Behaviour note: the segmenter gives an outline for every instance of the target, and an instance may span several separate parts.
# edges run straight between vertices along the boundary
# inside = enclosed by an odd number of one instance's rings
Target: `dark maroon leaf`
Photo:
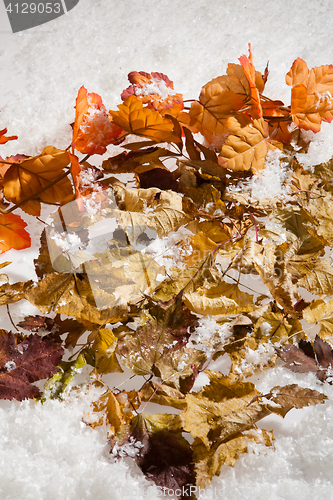
[[[172,421],[179,417],[171,415],[149,415],[142,413],[132,419],[130,426],[130,433],[126,440],[119,449],[122,456],[126,451],[129,445],[134,453],[130,453],[130,457],[134,454],[136,462],[148,479],[152,481],[159,486],[168,488],[174,490],[181,490],[188,484],[194,484],[195,479],[194,472],[194,467],[192,461],[192,450],[190,445],[186,439],[182,437],[182,429],[178,426],[172,427]],[[115,450],[111,451],[115,456]],[[171,425],[167,425],[169,420]]]
[[[15,341],[15,337],[11,332],[7,332],[0,336],[0,399],[16,399],[20,401],[26,399],[40,396],[40,390],[31,383],[49,377],[56,373],[58,369],[57,366],[59,364],[64,352],[63,348],[58,344],[54,342],[43,338],[38,335],[31,335],[21,342],[16,345]]]
[[[317,335],[316,336],[314,343],[314,347],[316,355],[317,361],[321,368],[330,368],[332,364],[332,356],[333,352],[332,348],[329,343],[323,341],[321,337]]]
[[[44,316],[37,315],[35,316],[28,316],[24,318],[25,319],[16,325],[22,328],[31,332],[36,332],[40,330],[41,328],[45,328],[45,321],[46,317]]]
[[[288,345],[277,349],[278,354],[287,364],[287,368],[294,372],[306,373],[309,372],[317,372],[318,369],[316,361],[312,357],[308,357],[301,349],[293,345]]]
[[[160,168],[155,168],[148,171],[137,174],[140,182],[140,187],[145,189],[149,188],[154,187],[158,188],[162,190],[169,190],[178,191],[178,183],[174,178],[173,173],[168,170]]]

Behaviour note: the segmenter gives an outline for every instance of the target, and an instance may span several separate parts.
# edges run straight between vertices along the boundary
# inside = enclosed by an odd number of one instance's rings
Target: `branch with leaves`
[[[182,94],[174,92],[173,82],[163,73],[130,72],[130,86],[123,91],[118,110],[107,111],[100,96],[81,87],[77,95],[71,145],[64,151],[48,145],[35,158],[17,154],[0,160],[0,251],[22,250],[32,245],[25,221],[14,212],[19,208],[40,222],[41,203],[55,205],[56,210],[43,231],[35,267],[38,280],[10,284],[6,274],[0,274],[0,304],[9,308],[11,303],[26,299],[39,308],[41,315],[26,318],[15,326],[15,333],[0,330],[0,399],[65,398],[74,388],[77,371],[90,366],[89,384],[100,389],[100,394],[85,419],[93,428],[106,422],[113,460],[130,454],[146,476],[160,487],[183,491],[190,486],[205,487],[224,465],[231,465],[254,444],[273,446],[273,433],[259,430],[257,422],[273,412],[283,417],[291,409],[325,402],[324,394],[294,385],[274,387],[269,394],[260,394],[246,378],[274,366],[279,355],[293,372],[314,372],[322,383],[332,383],[333,273],[329,250],[333,244],[333,160],[307,170],[297,161],[296,152],[307,153],[310,140],[301,131],[319,132],[322,121],[331,122],[333,115],[333,65],[325,65],[309,70],[304,60],[296,59],[285,79],[291,90],[290,106],[263,95],[269,71],[255,71],[250,44],[249,55],[239,57],[240,64],[229,64],[226,73],[205,84],[198,98],[186,108]],[[257,199],[251,195],[250,184],[265,177],[272,153],[284,174],[284,196]],[[135,377],[142,377],[141,390],[126,391],[105,382],[126,366]],[[93,224],[105,220],[109,228],[116,221],[105,246],[90,252]],[[208,370],[210,363],[227,353],[232,363],[228,376]],[[177,409],[178,415],[164,413],[149,415],[144,412],[148,401]],[[95,167],[88,162],[90,155],[105,155],[110,144],[114,154]],[[116,177],[123,173],[132,174],[136,187],[131,188]],[[208,382],[200,391],[192,389],[198,377],[205,375]],[[7,129],[0,131],[0,145],[17,138],[5,136]],[[308,303],[302,296],[303,287],[316,297]],[[46,378],[45,389],[42,395],[34,382]],[[163,242],[158,256],[151,242]],[[182,435],[188,433],[195,439],[191,445]],[[319,334],[313,339],[312,328],[319,325]]]

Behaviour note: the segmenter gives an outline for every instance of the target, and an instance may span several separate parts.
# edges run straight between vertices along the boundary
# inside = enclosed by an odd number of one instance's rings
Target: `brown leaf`
[[[57,367],[63,355],[64,351],[60,345],[43,339],[37,335],[31,335],[17,345],[15,343],[15,336],[11,333],[7,333],[0,336],[0,398],[5,399],[16,399],[20,401],[27,398],[31,398],[40,396],[40,392],[37,386],[33,386],[32,382],[51,376],[57,371]]]
[[[19,282],[12,284],[6,283],[0,286],[0,305],[4,305],[18,301],[25,297],[26,292],[31,288],[33,284],[32,280],[25,282]]]
[[[4,188],[4,197],[13,203],[20,203],[44,187],[64,174],[64,169],[70,162],[69,154],[65,151],[57,149],[52,146],[45,147],[41,154],[35,157],[24,159],[12,164],[6,172],[3,180]],[[40,201],[64,204],[72,200],[73,191],[71,183],[68,177],[64,177],[33,200],[23,204],[21,208],[28,213],[32,215],[40,215]]]

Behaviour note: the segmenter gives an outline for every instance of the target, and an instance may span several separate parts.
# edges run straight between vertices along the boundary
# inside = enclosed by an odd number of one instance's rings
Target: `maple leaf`
[[[21,207],[23,210],[31,215],[40,215],[40,201],[64,204],[72,200],[72,186],[70,181],[65,175],[64,168],[69,164],[70,160],[69,154],[65,151],[57,149],[52,146],[45,147],[40,155],[26,159],[22,159],[12,164],[6,172],[3,181],[5,198],[15,204],[20,203],[57,179],[60,180],[38,195],[36,199],[24,203]]]
[[[173,133],[174,126],[171,120],[166,119],[157,111],[148,108],[144,108],[142,103],[132,95],[125,100],[123,104],[118,105],[119,111],[109,111],[115,123],[121,128],[130,134],[133,134],[147,138],[157,142],[179,142],[178,136]]]
[[[298,58],[294,62],[290,70],[286,76],[286,83],[292,87],[291,94],[291,113],[293,121],[298,127],[307,130],[311,130],[316,133],[320,130],[322,121],[331,122],[333,118],[333,65],[323,65],[309,70],[306,64],[302,59]]]
[[[177,389],[168,385],[155,382],[152,380],[150,380],[142,387],[139,393],[140,397],[142,401],[148,401],[153,403],[162,405],[171,406],[178,409],[186,409],[187,403],[186,403],[184,394]]]
[[[253,124],[247,124],[243,120],[239,121],[236,117],[231,117],[227,119],[227,124],[230,134],[223,145],[218,159],[220,164],[224,167],[237,172],[250,170],[254,173],[258,174],[264,169],[266,156],[269,150],[275,150],[276,146],[271,143],[268,134],[268,129],[267,125],[262,118],[258,120],[254,120]]]
[[[39,335],[31,335],[22,342],[16,345],[14,335],[8,332],[0,336],[0,398],[5,399],[16,399],[20,401],[24,399],[36,397],[40,397],[40,392],[37,386],[31,383],[54,374],[58,370],[57,366],[62,358],[64,351],[60,345],[51,341],[43,340]]]
[[[76,112],[73,133],[73,139],[72,141],[73,147],[82,153],[91,155],[96,154],[104,154],[108,145],[116,142],[123,130],[110,120],[105,107],[100,96],[95,93],[87,93],[86,87],[82,86],[79,90],[75,105]]]
[[[122,441],[119,445],[113,446],[111,452],[113,457],[130,455],[134,457],[135,461],[147,478],[159,486],[181,491],[186,484],[194,484],[195,479],[194,475],[192,459],[192,450],[190,445],[182,435],[182,429],[179,416],[164,414],[159,414],[151,415],[140,413],[131,420],[129,434],[126,440]]]
[[[7,251],[11,249],[19,250],[27,248],[31,246],[31,239],[29,233],[25,229],[27,223],[23,221],[21,217],[12,213],[7,214],[0,214],[0,249],[2,253]]]
[[[2,129],[4,130],[0,130],[0,144],[4,144],[9,141],[14,140],[15,140],[19,137],[16,136],[13,136],[7,137],[3,134],[6,134],[7,132],[7,128]]]
[[[147,73],[134,71],[128,74],[128,78],[131,84],[128,88],[123,91],[121,95],[122,100],[125,101],[130,95],[134,96],[149,107],[157,111],[161,112],[162,115],[167,113],[177,117],[184,107],[182,94],[175,93],[173,83],[167,76],[162,73],[152,72],[151,74]]]
[[[250,87],[251,105],[252,107],[251,114],[254,119],[259,119],[263,116],[260,100],[260,96],[259,91],[256,85],[256,75],[255,68],[253,64],[253,60],[250,42],[248,46],[249,48],[249,57],[242,55],[239,59]]]

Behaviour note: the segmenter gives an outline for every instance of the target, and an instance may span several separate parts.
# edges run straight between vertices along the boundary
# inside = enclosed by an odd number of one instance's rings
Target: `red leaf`
[[[31,239],[29,234],[24,228],[28,225],[19,216],[12,213],[7,214],[0,214],[0,250],[3,252],[13,249],[18,250],[30,247],[31,245]]]
[[[57,367],[64,353],[64,349],[58,344],[48,340],[43,340],[39,335],[31,335],[16,346],[15,337],[11,332],[7,332],[0,336],[0,399],[11,399],[21,400],[40,396],[40,392],[37,386],[33,385],[32,382],[49,377],[57,372]]]
[[[100,96],[95,93],[88,93],[83,85],[79,90],[76,102],[76,113],[73,132],[73,147],[82,153],[91,155],[96,154],[104,154],[108,145],[114,143],[123,131],[114,123],[110,119]]]

